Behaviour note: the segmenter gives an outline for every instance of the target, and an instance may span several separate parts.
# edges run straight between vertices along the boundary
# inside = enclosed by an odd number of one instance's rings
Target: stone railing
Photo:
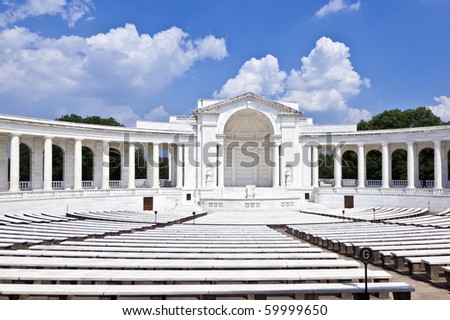
[[[88,189],[92,188],[94,187],[93,182],[94,181],[82,181],[82,187]]]
[[[358,180],[354,179],[342,179],[341,182],[342,186],[345,187],[356,187],[358,182]]]
[[[421,188],[410,189],[404,188],[349,188],[344,187],[340,188],[326,187],[321,187],[315,190],[317,193],[328,194],[344,194],[348,195],[355,194],[375,194],[398,195],[412,195],[435,196],[450,196],[450,189],[443,189]]]
[[[392,186],[395,188],[406,188],[408,185],[408,181],[406,180],[392,180]]]
[[[135,179],[135,184],[136,188],[146,187],[146,179]]]
[[[159,188],[155,189],[147,188],[141,189],[115,189],[103,190],[99,189],[73,190],[36,191],[14,192],[4,192],[0,193],[0,201],[30,200],[47,199],[79,198],[84,197],[98,197],[121,196],[135,196],[144,195],[148,196],[165,195],[181,195],[181,188]]]
[[[381,187],[382,183],[382,181],[380,180],[366,180],[366,187],[374,187],[376,188]]]
[[[64,181],[52,181],[52,188],[55,190],[59,190],[64,189]]]
[[[109,183],[110,188],[120,188],[121,186],[121,180],[110,180]]]
[[[319,186],[322,187],[330,187],[334,186],[334,179],[319,179]]]
[[[21,181],[20,180],[19,185],[20,190],[31,190],[31,182],[29,181]]]

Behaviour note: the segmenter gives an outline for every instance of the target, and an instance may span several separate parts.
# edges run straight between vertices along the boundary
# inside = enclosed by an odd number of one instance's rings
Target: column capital
[[[361,148],[362,146],[362,148],[365,147],[365,143],[357,143],[357,146]]]
[[[73,141],[77,141],[75,142],[80,141],[82,141],[80,142],[84,141],[84,138],[81,138],[77,137],[73,139],[75,140]]]
[[[389,145],[389,143],[387,142],[381,142],[380,144],[384,147],[388,147]]]
[[[415,142],[408,141],[406,142],[407,146],[414,146]]]
[[[45,140],[50,139],[51,140],[55,138],[55,137],[50,135],[46,135],[45,137],[44,135]]]
[[[23,133],[11,133],[10,136],[11,134],[11,138],[15,137],[19,137],[23,135]]]
[[[438,145],[440,146],[442,142],[442,140],[435,140],[433,141],[435,146],[439,146]]]

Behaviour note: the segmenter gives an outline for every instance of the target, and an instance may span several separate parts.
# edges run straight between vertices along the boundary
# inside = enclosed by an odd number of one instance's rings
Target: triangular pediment
[[[255,101],[275,109],[280,113],[287,115],[299,117],[302,116],[302,112],[295,109],[284,104],[250,92],[244,94],[214,103],[205,107],[199,108],[194,111],[194,115],[196,116],[200,114],[213,114],[220,113],[220,110],[225,107],[239,102],[246,101]]]

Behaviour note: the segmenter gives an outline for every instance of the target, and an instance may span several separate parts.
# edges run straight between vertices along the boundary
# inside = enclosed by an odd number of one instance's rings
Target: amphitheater
[[[362,248],[372,248],[373,260],[368,266],[367,289],[371,299],[450,299],[450,203],[449,178],[450,126],[370,131],[357,131],[353,125],[314,125],[312,119],[305,118],[296,103],[274,101],[249,92],[226,100],[201,100],[191,116],[172,116],[168,122],[137,121],[135,129],[72,123],[0,114],[0,299],[332,299],[365,299],[365,269],[358,257]],[[333,179],[322,179],[318,162],[320,153],[333,156]],[[381,179],[367,179],[368,153],[380,156]],[[343,178],[345,153],[356,153],[357,165],[353,179]],[[422,163],[424,151],[432,155],[432,179],[423,179]],[[407,180],[396,180],[399,165],[405,166]],[[163,158],[168,170],[160,170]]]

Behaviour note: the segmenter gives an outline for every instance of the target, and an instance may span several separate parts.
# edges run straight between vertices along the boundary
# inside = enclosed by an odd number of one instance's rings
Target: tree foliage
[[[101,125],[116,126],[124,127],[124,125],[120,123],[115,119],[112,117],[107,118],[103,118],[99,116],[90,116],[82,117],[78,115],[74,114],[69,114],[71,115],[64,115],[54,120],[61,121],[80,123],[95,124]]]
[[[321,153],[319,155],[319,178],[322,179],[332,179],[334,174],[334,159],[333,154]]]
[[[415,109],[399,110],[400,109],[387,110],[373,117],[370,121],[361,120],[357,125],[357,129],[361,131],[368,130],[395,129],[405,128],[422,127],[448,124],[444,122],[429,109],[425,107],[419,107]]]

